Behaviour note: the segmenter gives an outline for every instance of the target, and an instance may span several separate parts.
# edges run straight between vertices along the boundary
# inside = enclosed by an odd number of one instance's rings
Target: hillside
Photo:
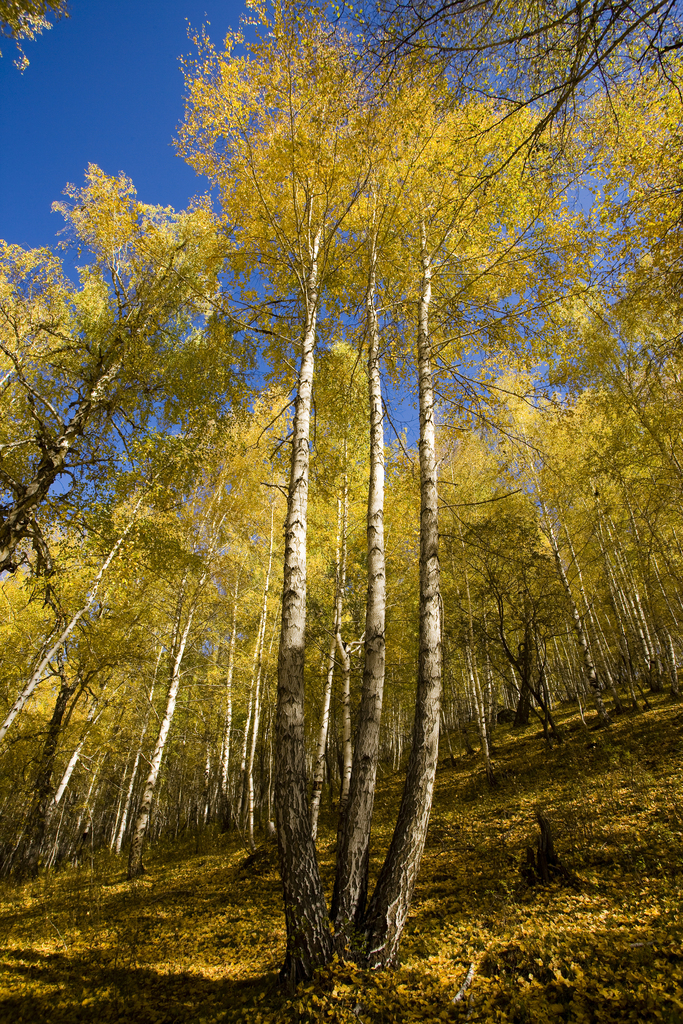
[[[264,844],[250,862],[236,834],[220,836],[212,830],[154,846],[147,855],[148,872],[135,882],[124,882],[124,861],[104,853],[23,884],[3,881],[0,893],[0,1023],[90,1021],[212,1024],[219,1021],[302,1022],[487,1021],[532,1022],[683,1021],[683,925],[680,890],[683,877],[683,716],[679,705],[657,696],[646,714],[621,716],[608,731],[585,731],[572,708],[559,709],[558,720],[566,741],[548,750],[536,725],[522,731],[500,726],[493,754],[497,786],[488,788],[478,757],[441,758],[425,856],[397,970],[372,975],[340,962],[294,993],[277,988],[276,975],[285,941],[275,846]],[[557,852],[569,875],[546,886],[524,884],[519,871],[527,846],[538,841],[537,808],[551,820]],[[374,839],[374,870],[390,833],[403,777],[385,770],[380,776]],[[333,821],[322,815],[318,847],[323,877],[331,888],[334,863]],[[474,964],[474,981],[457,1006],[452,1003],[470,968]]]

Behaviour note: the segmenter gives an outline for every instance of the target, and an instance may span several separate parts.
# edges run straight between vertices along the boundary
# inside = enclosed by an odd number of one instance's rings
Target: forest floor
[[[335,963],[294,992],[278,989],[276,979],[285,937],[275,846],[264,844],[250,867],[237,837],[208,831],[175,843],[158,843],[146,854],[147,872],[138,882],[125,882],[125,860],[105,853],[24,884],[3,882],[0,891],[0,1022],[62,1024],[91,1021],[161,1024],[325,1022],[375,1024],[415,1021],[602,1022],[621,1021],[683,1023],[683,709],[659,696],[648,713],[622,715],[609,730],[585,732],[573,708],[557,714],[566,742],[548,750],[536,724],[522,730],[500,727],[495,746],[496,787],[488,787],[478,756],[442,759],[421,873],[401,949],[400,967],[372,975],[349,963]],[[521,880],[520,862],[537,839],[536,808],[552,822],[557,853],[573,878],[530,887]],[[400,797],[402,776],[385,770],[380,773],[371,870],[377,872]],[[322,821],[319,850],[323,880],[331,890],[334,866],[334,834],[332,818]],[[475,979],[462,1001],[452,1002],[473,963]]]

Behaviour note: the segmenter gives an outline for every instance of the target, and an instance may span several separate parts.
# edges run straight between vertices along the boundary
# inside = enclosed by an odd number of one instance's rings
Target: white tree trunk
[[[152,684],[148,699],[148,703],[144,718],[130,780],[123,809],[116,836],[115,850],[116,854],[120,854],[127,826],[140,759],[142,755],[142,748],[147,729],[151,711],[157,673],[162,651],[160,646],[157,656]]]
[[[82,617],[86,614],[93,604],[99,590],[100,584],[104,575],[134,524],[137,514],[144,497],[144,493],[138,500],[128,523],[91,583],[85,604],[77,611],[60,635],[44,656],[36,669],[18,697],[0,728],[0,743],[17,715],[21,712],[37,686],[48,673],[49,663],[61,649]]]
[[[339,805],[340,815],[344,814],[346,808],[350,786],[353,759],[352,736],[351,709],[350,674],[351,670],[350,657],[350,647],[342,640],[340,632],[337,636],[337,648],[339,652],[342,670],[342,719],[343,723],[342,754],[343,765]]]
[[[609,716],[602,700],[601,689],[581,619],[562,560],[552,524],[545,503],[539,499],[546,526],[546,531],[553,553],[558,574],[568,600],[578,642],[582,652],[587,679],[592,693],[593,699],[601,724],[607,726],[610,722]]]
[[[340,657],[342,672],[342,715],[343,731],[342,750],[343,766],[339,800],[340,817],[344,813],[348,798],[353,760],[351,706],[351,680],[350,645],[343,641],[341,634],[343,607],[343,597],[346,586],[348,512],[348,478],[345,470],[343,484],[340,577],[340,584],[337,594],[336,622],[337,626],[336,642]],[[346,460],[346,442],[344,448],[344,457]]]
[[[180,634],[180,625],[187,578],[185,573],[181,584],[173,630],[173,640],[171,650],[171,670],[165,711],[160,726],[131,841],[128,868],[128,879],[135,877],[144,871],[142,860],[142,849],[145,832],[148,825],[154,792],[160,769],[166,742],[175,710],[180,680],[180,670],[186,644],[192,623],[200,588],[205,578],[201,580],[189,609],[184,628]]]
[[[428,828],[437,763],[442,675],[442,606],[440,584],[437,469],[431,339],[429,333],[429,308],[431,300],[432,263],[427,247],[426,230],[422,224],[421,237],[422,281],[418,312],[418,377],[419,381],[421,514],[420,523],[420,606],[418,682],[411,748],[401,806],[390,846],[368,909],[365,926],[368,943],[368,961],[371,966],[389,965],[394,961],[417,879]]]
[[[222,762],[221,767],[221,792],[224,800],[229,799],[229,774],[231,743],[232,717],[232,683],[234,667],[236,636],[237,610],[240,573],[238,573],[235,585],[233,600],[232,623],[226,683],[226,696],[227,702],[224,733]]]
[[[377,251],[373,224],[366,306],[368,333],[368,379],[370,418],[370,470],[367,511],[367,589],[365,631],[365,654],[359,718],[349,790],[338,853],[332,912],[336,931],[347,933],[352,922],[359,924],[365,911],[369,858],[369,847],[378,757],[385,673],[386,574],[384,535],[384,438],[379,346],[379,328],[375,304]]]
[[[341,627],[339,616],[342,592],[341,583],[341,557],[342,501],[337,499],[337,527],[335,553],[335,584],[333,629],[328,652],[326,681],[323,692],[323,702],[313,772],[313,781],[310,811],[311,821],[311,832],[314,842],[317,836],[317,829],[325,766],[325,756],[328,735],[331,699],[333,686],[337,637]]]
[[[576,570],[579,586],[579,592],[582,601],[582,605],[586,610],[586,618],[593,628],[593,637],[601,657],[603,673],[614,699],[617,713],[621,713],[623,709],[619,695],[602,646],[600,634],[601,630],[599,621],[592,608],[586,594],[581,567],[575,552],[569,531],[566,523],[562,523],[564,533],[572,563]],[[590,649],[591,645],[591,638],[587,636]]]
[[[254,716],[247,772],[248,814],[248,838],[251,851],[255,851],[254,832],[254,762],[259,728],[261,704],[260,686],[263,660],[263,652],[267,619],[267,604],[272,564],[274,533],[274,503],[271,503],[270,532],[268,564],[264,588],[260,628],[260,646],[257,658],[254,692]]]
[[[458,524],[461,543],[463,550],[463,567],[468,613],[468,641],[466,645],[466,659],[471,685],[471,690],[475,708],[482,756],[484,763],[487,779],[490,784],[494,782],[494,773],[490,758],[489,740],[487,726],[485,708],[480,681],[474,643],[474,632],[473,617],[469,576],[465,562],[465,545],[460,524]]]
[[[86,718],[86,722],[77,746],[72,755],[63,774],[53,798],[53,803],[55,807],[59,804],[69,782],[77,763],[91,725],[100,717],[104,708],[100,707],[100,700],[94,700]],[[99,714],[95,715],[99,706],[100,708]]]
[[[303,289],[304,325],[301,360],[292,428],[292,442],[287,514],[285,526],[285,548],[281,632],[278,662],[278,686],[276,720],[275,806],[287,933],[287,950],[282,973],[293,985],[302,978],[309,978],[315,966],[328,961],[332,954],[332,941],[308,812],[304,719],[304,670],[306,614],[306,553],[310,418],[318,296],[318,253],[321,236],[318,232],[310,241],[309,272]]]

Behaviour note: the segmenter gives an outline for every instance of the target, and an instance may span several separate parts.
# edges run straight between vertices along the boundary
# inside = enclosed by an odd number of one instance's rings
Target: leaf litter
[[[220,1022],[372,1024],[455,1021],[549,1024],[625,1021],[683,1024],[683,922],[680,915],[683,872],[683,717],[679,706],[660,696],[646,714],[621,716],[609,731],[591,732],[589,742],[570,709],[558,714],[567,742],[548,750],[535,729],[499,728],[494,760],[498,785],[488,787],[480,760],[473,756],[440,763],[431,822],[420,875],[396,969],[371,974],[352,962],[337,960],[293,992],[278,987],[277,972],[284,952],[285,930],[275,844],[264,843],[251,860],[234,832],[223,836],[212,830],[154,844],[147,853],[147,874],[127,883],[124,860],[104,851],[82,866],[45,874],[25,884],[3,882],[0,895],[0,1024],[20,1024],[104,1021],[118,1024],[216,1024]],[[575,881],[529,887],[522,881],[519,869],[527,847],[537,841],[536,811],[540,807],[551,821],[557,850]],[[401,773],[384,773],[378,786],[371,872],[377,873],[390,835],[402,785]],[[318,847],[322,877],[330,893],[333,881],[335,821],[329,813],[321,816]]]

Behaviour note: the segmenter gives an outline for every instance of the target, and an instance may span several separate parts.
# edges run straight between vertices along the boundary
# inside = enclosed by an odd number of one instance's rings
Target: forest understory
[[[285,930],[275,841],[264,841],[251,856],[235,831],[220,835],[215,827],[151,845],[144,876],[126,882],[124,859],[100,850],[77,865],[42,874],[27,883],[3,881],[0,893],[0,1023],[101,1021],[211,1024],[215,1022],[427,1022],[449,1020],[529,1022],[683,1021],[683,760],[683,711],[679,703],[657,694],[648,712],[621,714],[608,729],[585,729],[573,705],[558,707],[557,720],[566,742],[549,748],[537,726],[499,728],[493,757],[496,785],[488,786],[479,755],[441,756],[425,854],[397,969],[370,973],[349,962],[336,962],[294,991],[277,985],[277,972],[284,954]],[[529,887],[520,875],[527,848],[538,843],[537,809],[551,821],[556,851],[569,877]],[[380,767],[373,835],[371,874],[379,869],[400,797],[404,773]],[[323,881],[331,892],[334,871],[335,817],[323,804],[317,843]],[[473,980],[460,1000],[453,1003],[473,964]]]

